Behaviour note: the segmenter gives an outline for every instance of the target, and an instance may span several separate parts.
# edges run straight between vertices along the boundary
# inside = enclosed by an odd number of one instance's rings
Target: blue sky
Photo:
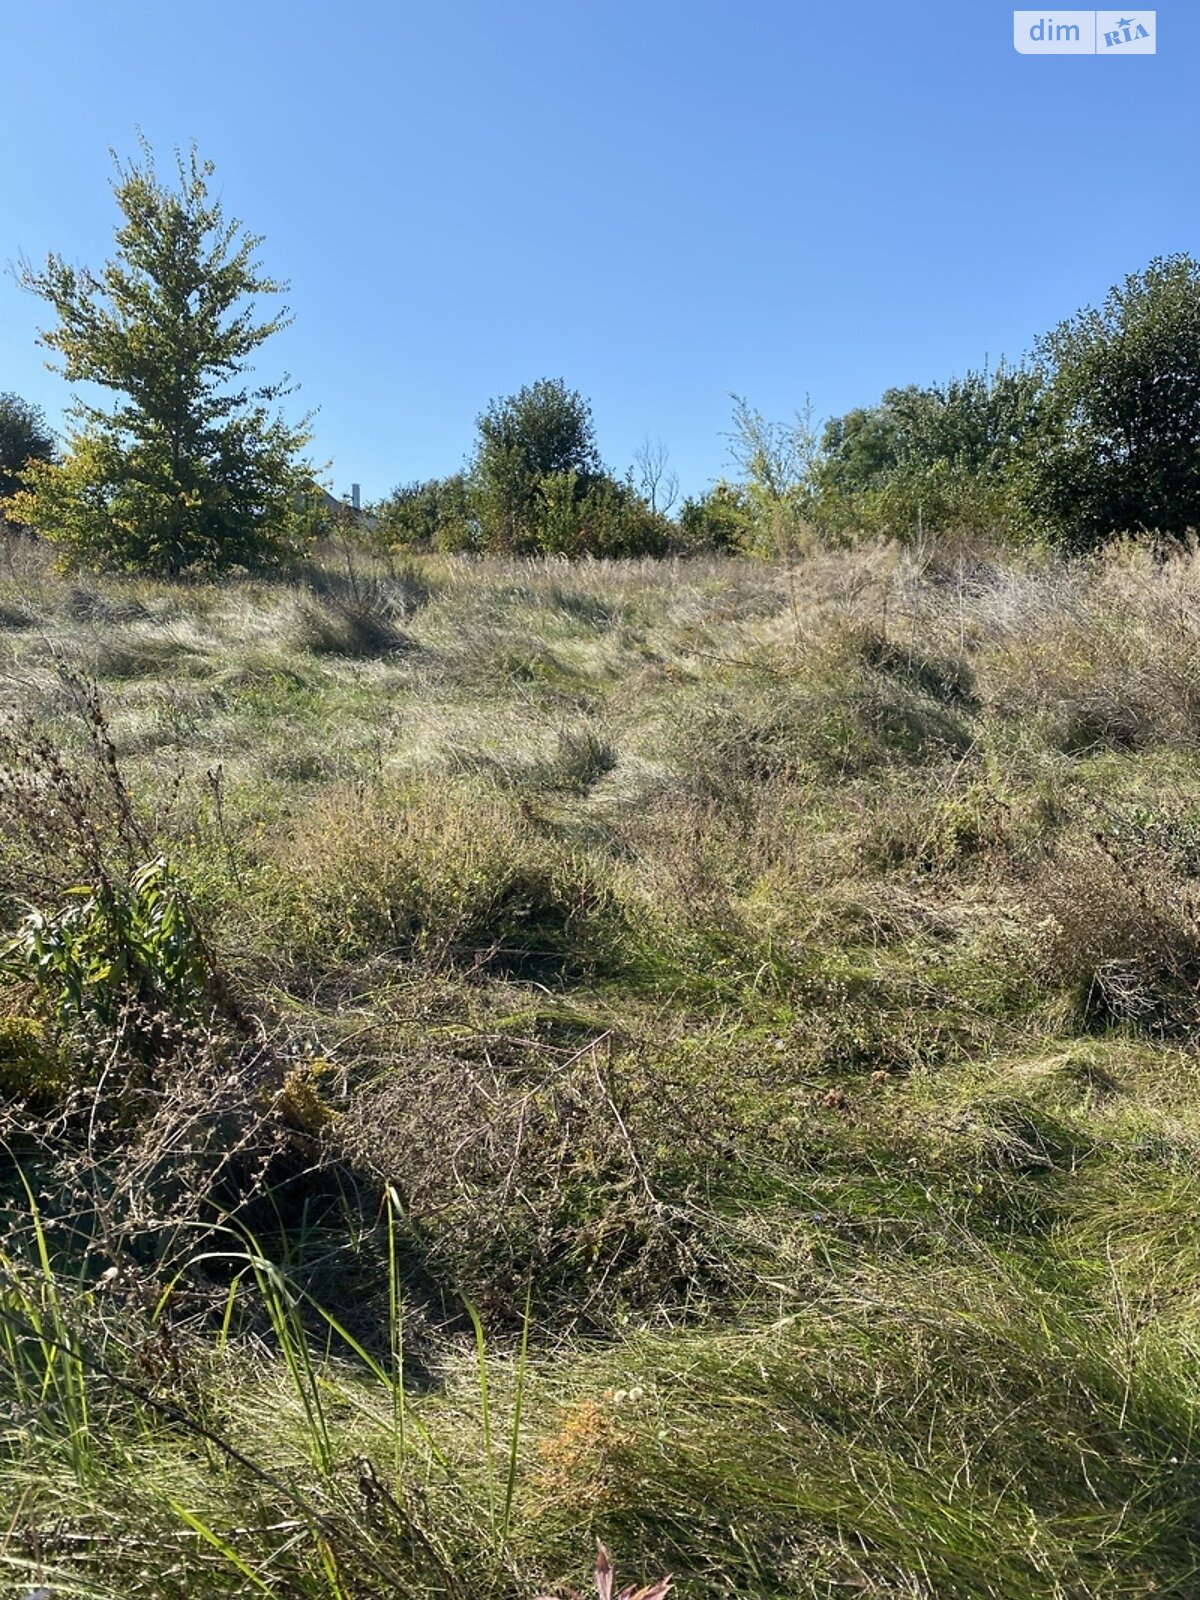
[[[926,382],[1027,350],[1036,335],[1160,253],[1200,250],[1196,116],[1200,6],[1158,7],[1158,55],[1131,59],[1019,56],[1012,47],[1012,10],[984,0],[818,5],[798,0],[434,0],[311,4],[304,0],[212,0],[200,9],[147,0],[50,0],[5,9],[0,261],[55,252],[97,267],[110,254],[115,217],[108,147],[132,154],[139,125],[162,157],[191,139],[214,161],[225,209],[265,236],[262,264],[289,282],[294,324],[260,352],[264,379],[286,368],[300,384],[292,409],[317,408],[313,449],[340,493],[357,479],[370,499],[405,481],[458,469],[486,401],[543,376],[561,376],[592,399],[603,456],[620,472],[647,432],[664,440],[686,488],[696,492],[726,469],[731,390],[771,417],[786,417],[809,396],[819,417],[873,401],[890,383]],[[0,385],[40,404],[57,425],[68,394],[33,341],[48,309],[0,278]]]

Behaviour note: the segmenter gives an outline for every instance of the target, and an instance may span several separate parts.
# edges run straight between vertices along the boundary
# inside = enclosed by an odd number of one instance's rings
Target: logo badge
[[[1014,46],[1019,53],[1069,55],[1088,54],[1111,55],[1134,54],[1156,54],[1156,11],[1014,11]]]
[[[1156,12],[1133,12],[1097,11],[1096,16],[1097,54],[1156,54]]]

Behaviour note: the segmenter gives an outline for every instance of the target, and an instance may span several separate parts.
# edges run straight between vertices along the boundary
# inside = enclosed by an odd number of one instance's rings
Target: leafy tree
[[[0,501],[16,494],[20,486],[19,476],[31,461],[51,462],[55,455],[55,442],[40,409],[10,392],[0,393]]]
[[[946,463],[970,473],[990,473],[1008,466],[1032,427],[1042,382],[1035,371],[1002,365],[994,372],[970,372],[941,386],[890,388],[876,407],[857,409],[827,423],[822,440],[825,481],[853,493],[881,487],[897,470]]]
[[[1186,254],[1158,258],[1111,290],[1101,307],[1085,309],[1043,337],[1035,352],[1049,373],[1048,424],[1023,474],[1023,501],[1030,525],[1068,550],[1092,549],[1116,532],[1150,531],[1174,536],[1200,527],[1200,263]]]
[[[75,399],[63,463],[36,463],[18,514],[80,562],[165,573],[277,562],[292,549],[297,532],[297,511],[311,474],[296,458],[310,435],[273,412],[285,384],[243,385],[251,355],[289,320],[285,313],[257,321],[252,297],[278,294],[285,286],[264,275],[253,257],[262,239],[245,232],[208,193],[213,164],[177,154],[177,185],[159,180],[148,144],[141,142],[142,163],[118,164],[113,189],[123,219],[116,231],[116,253],[97,276],[52,254],[40,271],[25,264],[21,281],[50,304],[58,323],[40,341],[62,358],[61,370],[69,381],[97,385],[116,396],[110,408]]]
[[[577,391],[569,390],[562,379],[545,379],[524,387],[514,395],[494,400],[477,420],[479,438],[471,470],[486,544],[490,547],[511,550],[537,547],[542,480],[573,473],[573,493],[582,497],[602,469],[590,406]]]
[[[859,407],[826,422],[821,441],[824,456],[822,470],[825,486],[846,494],[862,493],[881,487],[897,469],[901,458],[898,421],[895,401],[904,391],[893,389],[886,392],[880,404],[872,407]]]
[[[1010,476],[1041,424],[1042,379],[1036,370],[1002,365],[994,371],[970,372],[945,384],[888,389],[877,406],[856,409],[825,425],[818,476],[827,517],[838,507],[843,518],[864,528],[906,533],[916,526],[993,528],[1005,519],[1011,504]]]

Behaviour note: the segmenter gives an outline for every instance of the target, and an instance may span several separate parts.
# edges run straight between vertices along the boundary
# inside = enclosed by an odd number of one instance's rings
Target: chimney
[[[351,488],[351,503],[353,508],[356,512],[361,510],[360,483],[352,483]]]

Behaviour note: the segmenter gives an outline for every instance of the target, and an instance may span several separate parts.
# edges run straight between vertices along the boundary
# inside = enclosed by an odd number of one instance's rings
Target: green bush
[[[685,498],[680,509],[675,537],[678,546],[685,555],[709,552],[736,553],[746,549],[751,542],[751,509],[744,488],[722,482],[717,484],[712,490],[695,498]]]
[[[543,554],[584,555],[615,558],[665,554],[669,541],[669,525],[665,517],[651,509],[631,486],[604,474],[582,481],[574,471],[546,476],[540,480],[529,532],[531,548]]]
[[[943,384],[888,389],[875,407],[856,409],[827,423],[822,438],[822,455],[814,473],[820,509],[815,519],[826,524],[907,539],[919,532],[948,530],[993,533],[1007,524],[1013,509],[1012,479],[1015,467],[1043,424],[1043,379],[1037,370],[1001,366],[994,372],[972,372]]]
[[[460,473],[446,478],[412,482],[397,488],[379,510],[374,540],[388,550],[439,551],[451,552],[477,549],[481,541],[476,508],[469,483],[464,475]]]

